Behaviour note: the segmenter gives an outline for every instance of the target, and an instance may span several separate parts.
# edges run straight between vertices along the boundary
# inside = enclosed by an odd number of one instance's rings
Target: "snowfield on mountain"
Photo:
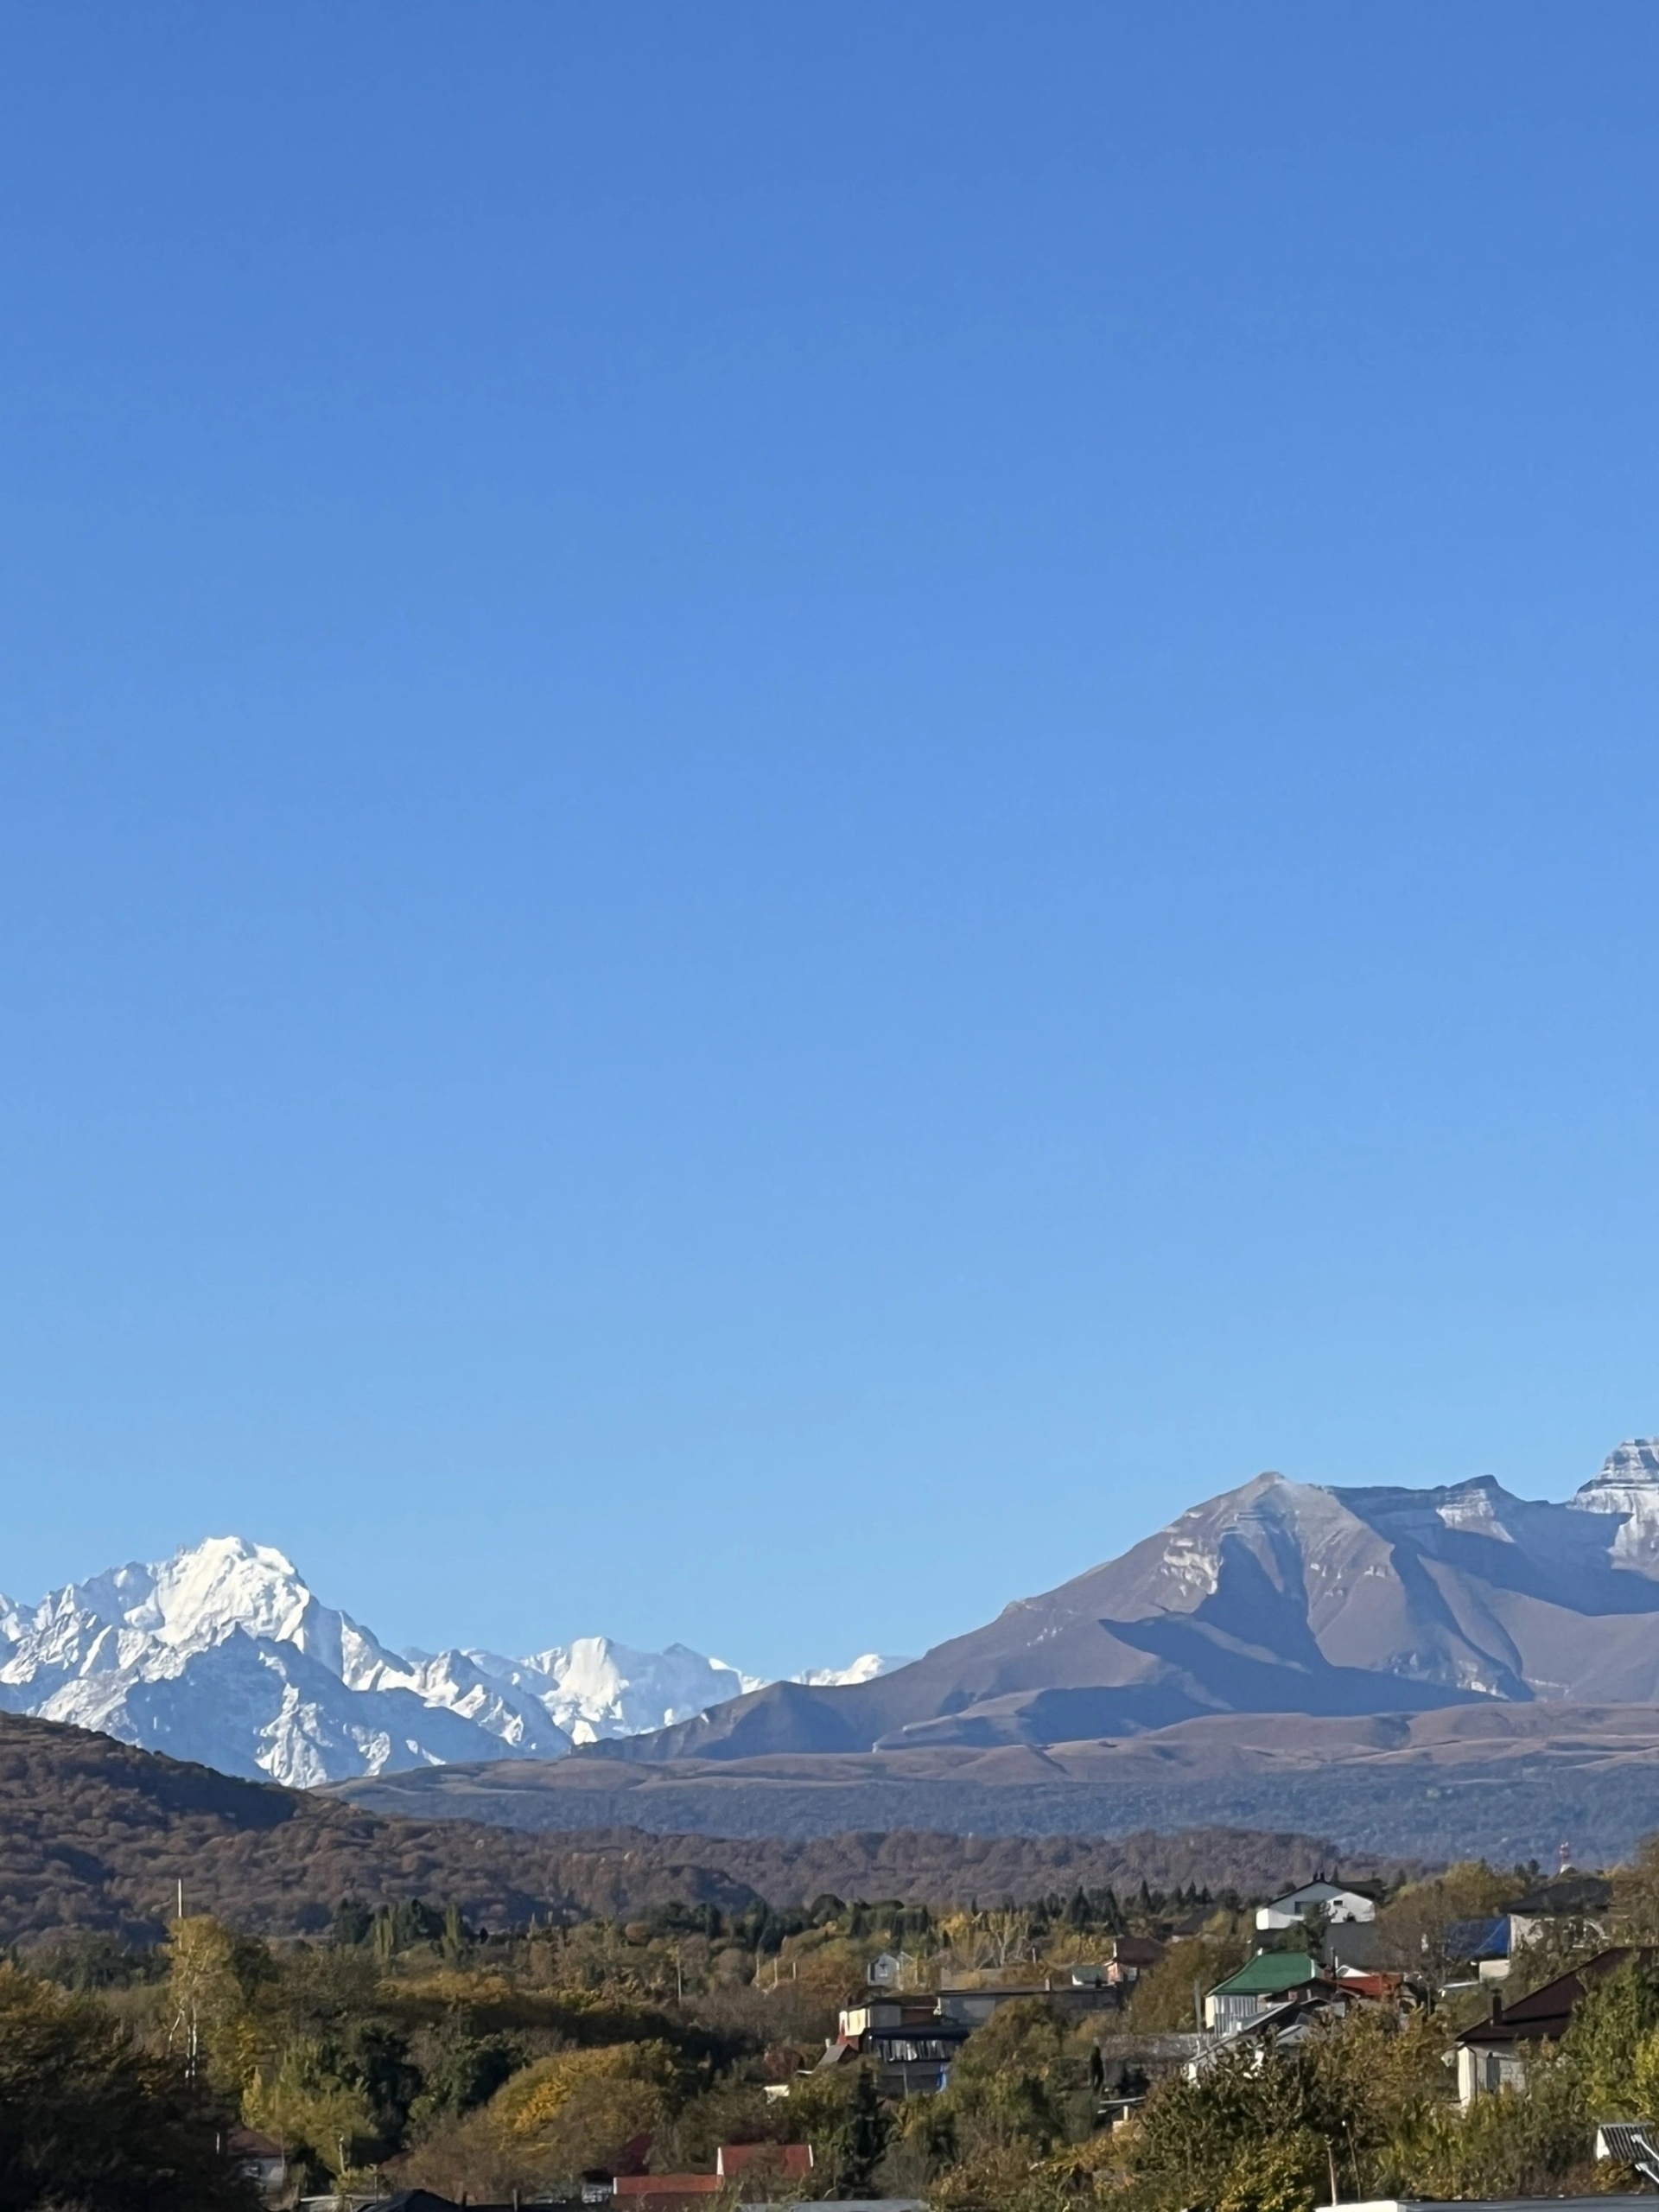
[[[130,1564],[59,1590],[31,1608],[0,1598],[0,1708],[99,1730],[123,1741],[236,1774],[303,1787],[411,1767],[511,1758],[558,1758],[576,1745],[674,1724],[761,1686],[761,1680],[678,1644],[650,1653],[593,1637],[515,1659],[481,1650],[395,1652],[348,1615],[322,1605],[282,1552],[235,1537],[213,1537],[157,1565]],[[867,1658],[815,1680],[863,1680],[891,1662]]]

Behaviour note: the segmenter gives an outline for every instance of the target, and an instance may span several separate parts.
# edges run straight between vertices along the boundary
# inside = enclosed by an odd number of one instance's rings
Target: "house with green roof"
[[[1229,2034],[1261,2013],[1290,1999],[1316,1993],[1331,1986],[1318,1961],[1302,1953],[1274,1951],[1261,1953],[1232,1975],[1212,1987],[1205,2000],[1205,2027],[1217,2034]]]

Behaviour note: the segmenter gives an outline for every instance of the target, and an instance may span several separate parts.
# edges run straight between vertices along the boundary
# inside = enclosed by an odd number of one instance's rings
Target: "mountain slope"
[[[716,1758],[1010,1743],[1054,1744],[1174,1725],[1209,1713],[1349,1714],[1420,1711],[1484,1700],[1642,1703],[1659,1697],[1659,1444],[1641,1439],[1620,1447],[1567,1504],[1523,1502],[1488,1478],[1440,1489],[1327,1488],[1267,1474],[1189,1511],[1128,1553],[871,1682],[834,1689],[777,1683],[677,1727],[589,1752],[626,1759]]]
[[[1220,1713],[1125,1736],[1045,1746],[1010,1745],[653,1762],[583,1758],[420,1770],[340,1784],[333,1795],[375,1810],[425,1820],[449,1817],[541,1831],[577,1831],[618,1824],[667,1834],[806,1840],[849,1831],[947,1830],[966,1839],[1173,1832],[1217,1822],[1248,1830],[1277,1827],[1331,1837],[1344,1862],[1376,1854],[1440,1862],[1480,1854],[1497,1865],[1551,1860],[1565,1838],[1583,1866],[1611,1865],[1659,1827],[1659,1706],[1601,1707],[1484,1700],[1424,1713],[1345,1717]]]

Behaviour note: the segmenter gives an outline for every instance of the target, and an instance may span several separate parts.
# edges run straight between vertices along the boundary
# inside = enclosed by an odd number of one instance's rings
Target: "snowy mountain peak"
[[[238,1773],[302,1787],[398,1767],[508,1758],[558,1758],[578,1742],[640,1733],[685,1720],[762,1685],[763,1681],[676,1643],[659,1653],[639,1650],[602,1637],[583,1637],[515,1660],[482,1650],[392,1651],[349,1616],[323,1605],[283,1551],[233,1535],[210,1537],[154,1566],[134,1562],[57,1591],[32,1608],[0,1599],[0,1707],[103,1730],[124,1740]],[[857,1670],[889,1663],[864,1659],[828,1681],[869,1678]]]
[[[194,1547],[182,1548],[156,1570],[128,1569],[129,1575],[144,1574],[149,1582],[147,1599],[127,1611],[126,1622],[175,1645],[219,1641],[233,1629],[283,1642],[302,1643],[308,1615],[317,1603],[293,1565],[282,1552],[232,1536],[210,1538]]]
[[[1640,1438],[1626,1440],[1610,1453],[1597,1475],[1580,1487],[1572,1502],[1574,1508],[1596,1512],[1618,1514],[1624,1517],[1611,1546],[1614,1558],[1623,1564],[1651,1563],[1659,1560],[1659,1439]]]
[[[796,1682],[812,1688],[833,1688],[848,1687],[875,1680],[912,1662],[908,1657],[885,1654],[868,1653],[861,1655],[844,1669],[809,1669],[791,1678]]]
[[[1624,1505],[1611,1503],[1615,1495],[1634,1489],[1659,1488],[1659,1439],[1640,1438],[1626,1440],[1610,1452],[1596,1476],[1581,1486],[1573,1502],[1579,1506],[1599,1510],[1624,1510]]]
[[[132,1563],[53,1593],[34,1614],[36,1628],[55,1623],[59,1643],[84,1637],[92,1624],[178,1650],[194,1650],[218,1643],[233,1633],[296,1647],[351,1685],[388,1657],[376,1640],[346,1616],[321,1605],[290,1560],[281,1551],[234,1536],[209,1538],[181,1549],[158,1566]],[[16,1620],[0,1626],[15,1643],[22,1634],[22,1608]]]
[[[467,1656],[497,1679],[533,1689],[551,1717],[578,1744],[605,1737],[641,1733],[693,1718],[706,1709],[762,1686],[762,1681],[675,1643],[658,1653],[643,1653],[605,1637],[575,1638],[569,1646],[554,1646],[516,1662],[475,1650]]]

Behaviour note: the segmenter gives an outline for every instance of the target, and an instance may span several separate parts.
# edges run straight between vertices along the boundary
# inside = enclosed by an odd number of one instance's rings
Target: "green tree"
[[[1199,2001],[1205,1993],[1243,1965],[1249,1953],[1244,1936],[1199,1936],[1172,1942],[1154,1967],[1142,1975],[1134,1986],[1127,2014],[1127,2024],[1138,2032],[1187,2031],[1198,2026]]]
[[[426,2067],[422,2088],[411,2107],[410,2118],[417,2126],[429,2126],[441,2120],[456,2117],[486,2103],[526,2062],[524,2052],[515,2041],[499,2033],[477,2037],[453,2031],[440,2038],[436,2050]]]
[[[1560,2058],[1587,2121],[1649,2117],[1637,2107],[1637,2067],[1639,2050],[1659,2029],[1659,1976],[1645,1961],[1632,1958],[1592,1986],[1576,2008],[1561,2043]]]
[[[1317,1960],[1322,1955],[1324,1943],[1331,1924],[1328,1912],[1323,1906],[1314,1905],[1282,1933],[1280,1948],[1287,1952],[1301,1953]]]
[[[284,2140],[298,2163],[325,2171],[336,2183],[346,2182],[368,2163],[377,2148],[375,2119],[361,2085],[342,2082],[314,2047],[290,2045],[272,2078],[254,2080],[244,2097],[245,2115],[249,2123]]]
[[[459,1907],[452,1904],[445,1908],[443,1917],[442,1952],[447,1962],[458,1966],[464,1958],[467,1946],[467,1931]]]
[[[1196,2082],[1179,2077],[1159,2085],[1147,2101],[1128,2156],[1142,2200],[1241,2212],[1285,2212],[1286,2196],[1306,2206],[1327,2190],[1333,2162],[1352,2183],[1350,2194],[1363,2196],[1370,2184],[1360,2185],[1400,2107],[1411,2105],[1418,2091],[1412,2050],[1376,2020],[1357,2017],[1294,2050],[1238,2050],[1221,2055]]]
[[[256,2212],[257,2195],[219,2150],[226,2115],[201,2082],[188,2080],[178,2063],[137,2049],[97,2001],[58,1990],[10,1967],[0,1967],[0,2212],[34,2212],[73,2206],[79,2212]]]
[[[1268,2140],[1243,2145],[1230,2164],[1216,2201],[1216,2212],[1305,2212],[1316,2197],[1324,2195],[1331,2154],[1328,2144],[1304,2126]]]
[[[1440,2200],[1561,2195],[1575,2178],[1587,2189],[1606,2180],[1592,2170],[1592,2136],[1570,2073],[1555,2053],[1544,2047],[1529,2063],[1525,2088],[1478,2097],[1465,2113],[1448,2101],[1421,2101],[1401,2113],[1378,2158],[1382,2177],[1370,2192]]]
[[[871,2069],[862,2063],[855,2069],[841,2068],[802,2080],[791,2094],[785,2117],[791,2139],[805,2139],[813,2146],[816,2178],[828,2184],[836,2196],[873,2194],[869,2179],[886,2151],[893,2132],[892,2115],[880,2103]]]
[[[857,2198],[874,2195],[874,2175],[887,2148],[892,2128],[891,2115],[878,2098],[873,2071],[867,2066],[861,2066],[856,2073],[846,2118],[835,2145],[836,2185],[842,2194]]]
[[[1070,2086],[1086,2092],[1087,2053],[1079,2052],[1074,2064],[1068,2060],[1066,2025],[1054,2008],[1037,1999],[1004,2005],[964,2045],[953,2067],[950,2088],[941,2097],[965,2154],[1018,2145],[1033,2157],[1047,2152],[1068,2134],[1064,2091]]]
[[[339,1947],[356,1947],[368,1939],[375,1925],[375,1916],[367,1905],[358,1900],[348,1898],[340,1901],[335,1910],[331,1933],[331,1941]]]

